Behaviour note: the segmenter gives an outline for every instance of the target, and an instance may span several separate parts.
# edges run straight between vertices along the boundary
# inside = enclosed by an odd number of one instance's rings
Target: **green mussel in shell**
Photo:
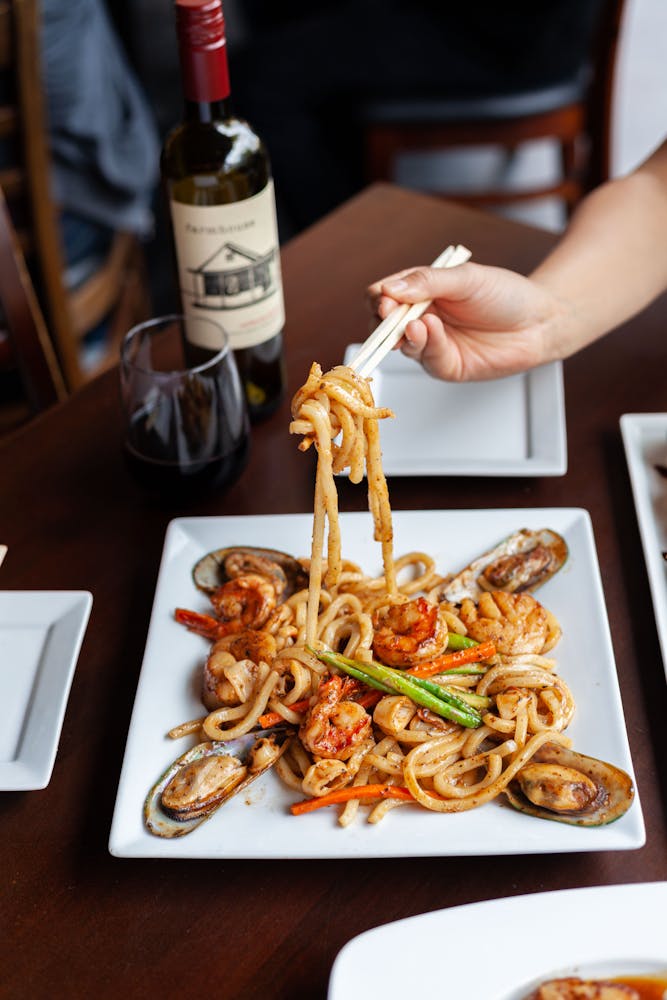
[[[628,774],[614,765],[581,754],[554,743],[547,743],[540,748],[527,764],[521,769],[505,791],[506,796],[512,806],[520,811],[537,817],[580,826],[597,826],[607,824],[621,817],[629,809],[634,797],[633,781]]]
[[[278,600],[284,600],[294,593],[308,586],[308,574],[294,557],[278,550],[246,546],[234,546],[215,550],[198,560],[193,569],[193,578],[197,588],[208,595],[212,594],[228,581],[245,574],[255,574],[269,578],[274,584]]]
[[[459,605],[465,597],[477,602],[483,591],[532,592],[543,584],[562,568],[568,557],[568,546],[563,537],[550,529],[533,530],[524,528],[510,535],[495,547],[477,558],[468,566],[453,577],[442,589],[442,599]]]
[[[277,727],[263,732],[253,732],[232,741],[224,742],[209,741],[198,744],[181,755],[168,767],[148,793],[144,805],[144,820],[149,831],[159,837],[170,838],[183,836],[201,824],[230,799],[271,768],[280,757],[287,745],[288,731]]]

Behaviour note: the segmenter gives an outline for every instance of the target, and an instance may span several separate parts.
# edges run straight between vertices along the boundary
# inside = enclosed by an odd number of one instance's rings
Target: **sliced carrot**
[[[374,690],[370,690],[355,699],[357,703],[368,709],[375,706],[385,695],[384,692]]]
[[[259,724],[262,728],[267,728],[284,721],[284,717],[277,712],[273,711],[261,715],[258,720]],[[306,710],[309,706],[310,702],[310,698],[300,700],[287,707],[298,713]]]
[[[445,653],[433,660],[421,663],[412,668],[405,671],[405,673],[419,678],[426,678],[466,664],[488,659],[496,653],[496,647],[490,640],[470,647],[450,653]]]
[[[333,791],[321,797],[305,800],[290,807],[293,815],[298,816],[330,805],[342,803],[357,799],[392,798],[408,801],[414,801],[413,797],[406,787],[383,784],[372,784],[370,785],[350,786]]]
[[[258,723],[261,728],[269,728],[279,723],[284,718],[278,712],[272,711],[259,716]]]

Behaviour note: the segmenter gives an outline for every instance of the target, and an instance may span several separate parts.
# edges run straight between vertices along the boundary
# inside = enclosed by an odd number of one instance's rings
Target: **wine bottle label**
[[[199,206],[170,201],[182,304],[186,315],[208,316],[224,328],[234,349],[257,345],[275,336],[284,327],[284,309],[280,265],[280,257],[273,180],[260,193],[242,201],[221,205]],[[216,349],[220,346],[205,342],[197,329],[198,345]]]

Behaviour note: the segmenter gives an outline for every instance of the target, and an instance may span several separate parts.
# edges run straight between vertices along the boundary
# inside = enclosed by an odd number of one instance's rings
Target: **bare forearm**
[[[556,295],[562,304],[562,314],[554,325],[550,355],[564,358],[592,341],[639,311],[667,287],[667,144],[632,175],[606,184],[591,194],[578,209],[565,235],[556,248],[535,271],[532,278]]]
[[[600,187],[583,202],[559,244],[528,279],[510,270],[470,262],[454,268],[411,268],[375,283],[368,290],[382,319],[399,303],[432,302],[422,317],[407,325],[401,349],[420,362],[432,376],[452,381],[469,381],[502,377],[569,356],[636,313],[667,288],[667,142],[633,174]]]

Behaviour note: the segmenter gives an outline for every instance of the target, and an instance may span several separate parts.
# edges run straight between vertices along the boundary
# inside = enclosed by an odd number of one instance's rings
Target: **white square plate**
[[[646,414],[627,414],[622,416],[620,423],[650,586],[659,639],[662,652],[664,668],[667,676],[667,563],[661,554],[667,550],[667,479],[656,470],[656,464],[667,466],[667,414],[661,413]]]
[[[298,798],[270,772],[187,836],[163,840],[146,832],[141,807],[149,789],[171,761],[188,747],[185,743],[170,741],[165,734],[175,725],[204,714],[198,696],[208,643],[173,621],[176,606],[208,611],[208,602],[195,588],[190,575],[195,561],[214,548],[236,545],[278,547],[297,556],[310,554],[312,514],[176,519],[169,525],[121,775],[109,844],[111,854],[130,857],[231,858],[382,857],[542,853],[640,848],[644,841],[644,828],[638,800],[622,818],[606,827],[584,829],[530,818],[496,802],[477,810],[446,817],[410,808],[396,810],[375,827],[361,819],[343,830],[336,822],[336,811],[327,809],[296,819],[288,808]],[[560,621],[565,633],[556,650],[560,672],[573,691],[578,710],[570,730],[576,749],[631,771],[631,762],[590,519],[583,509],[554,509],[393,512],[396,555],[425,548],[434,555],[442,571],[459,569],[517,528],[551,528],[565,535],[571,554],[565,568],[545,585],[540,596]],[[380,572],[381,556],[368,513],[341,514],[343,552],[370,572]]]
[[[667,882],[574,889],[520,896],[460,906],[412,917],[370,930],[352,939],[336,957],[329,983],[328,1000],[364,1000],[379,996],[386,1000],[403,1000],[407,997],[460,997],[469,1000],[524,1000],[541,982],[562,976],[596,977],[667,974],[667,948],[664,919],[667,908]],[[407,956],[422,955],[426,960],[403,960]],[[369,956],[385,956],[384,960],[369,960]],[[398,956],[398,961],[390,961],[386,956]]]
[[[0,592],[0,770],[0,790],[23,790],[44,788],[50,780],[75,667],[92,605],[92,595],[87,592],[27,592]]]
[[[496,380],[456,384],[430,378],[417,363],[393,350],[373,374],[373,392],[376,405],[391,407],[397,419],[382,420],[380,430],[384,469],[387,476],[446,475],[473,476],[562,476],[567,470],[567,455],[562,366],[559,361],[523,373]],[[345,364],[349,363],[362,345],[354,344],[345,349]]]

